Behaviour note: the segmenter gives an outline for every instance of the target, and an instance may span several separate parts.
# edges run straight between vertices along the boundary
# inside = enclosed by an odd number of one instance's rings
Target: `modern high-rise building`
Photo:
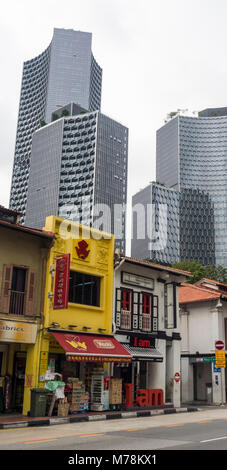
[[[177,116],[157,131],[157,152],[156,157],[157,165],[156,180],[160,183],[180,191],[187,190],[189,194],[191,190],[198,191],[203,194],[203,198],[197,202],[197,221],[194,225],[194,234],[196,242],[201,247],[208,246],[207,233],[213,232],[210,248],[216,265],[227,267],[227,107],[202,110],[197,117]],[[187,218],[190,214],[190,205],[187,205]],[[202,264],[207,264],[205,258]],[[201,223],[204,227],[201,232]]]
[[[87,111],[73,103],[55,111],[54,116],[56,120],[40,128],[33,134],[26,216],[26,225],[42,228],[45,224],[45,217],[51,214],[61,216],[93,226],[97,220],[96,228],[115,234],[116,245],[123,254],[125,250],[125,231],[126,225],[124,205],[127,201],[128,132],[126,127],[98,111]]]
[[[131,256],[141,259],[152,259],[164,264],[169,264],[186,260],[196,260],[202,264],[208,265],[215,263],[214,242],[214,217],[212,201],[209,195],[197,189],[183,189],[180,191],[155,183],[151,183],[145,188],[134,195],[132,199],[133,219],[133,235],[131,243]]]
[[[135,194],[132,198],[132,229],[133,231],[131,243],[131,256],[140,259],[154,259],[161,262],[170,264],[180,259],[180,250],[179,241],[180,237],[179,226],[179,192],[153,182]]]
[[[30,162],[32,138],[33,133],[40,127],[40,120],[49,123],[54,110],[69,103],[74,102],[90,111],[99,110],[101,105],[102,70],[96,61],[91,50],[92,34],[85,32],[55,28],[52,40],[46,50],[36,57],[24,63],[21,90],[13,170],[10,200],[10,207],[22,213],[21,221],[23,224],[26,211],[28,182],[30,170]]]

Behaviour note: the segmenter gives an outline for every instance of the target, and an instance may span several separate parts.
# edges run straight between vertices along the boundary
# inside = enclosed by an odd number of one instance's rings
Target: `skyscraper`
[[[21,90],[13,170],[10,200],[10,207],[22,213],[21,223],[24,221],[26,211],[28,182],[30,170],[30,162],[32,138],[33,133],[40,127],[40,120],[49,123],[53,112],[61,106],[74,102],[91,111],[100,109],[101,103],[102,70],[96,61],[91,51],[92,34],[79,31],[61,29],[55,28],[52,40],[47,49],[38,56],[24,63]]]
[[[227,108],[216,108],[202,110],[197,117],[193,117],[178,115],[163,126],[157,131],[156,150],[156,184],[152,185],[152,193],[146,192],[145,204],[153,204],[155,208],[154,226],[158,227],[159,235],[163,240],[166,235],[158,222],[158,207],[165,202],[167,208],[167,240],[165,249],[149,251],[147,240],[132,240],[132,254],[137,258],[141,252],[143,257],[155,258],[160,262],[169,262],[186,260],[195,260],[205,265],[213,264],[227,266],[227,126]],[[143,203],[144,194],[141,190],[133,198],[136,203]]]
[[[26,225],[43,228],[47,215],[58,215],[81,222],[86,225],[94,225],[95,219],[99,217],[99,208],[103,215],[100,219],[103,225],[95,227],[115,234],[116,245],[123,254],[125,250],[125,213],[123,205],[127,203],[127,173],[128,151],[128,131],[126,127],[98,111],[89,112],[74,103],[72,103],[54,112],[56,120],[36,131],[33,136],[26,217]]]
[[[198,190],[208,197],[206,203],[204,198],[198,202],[197,215],[199,223],[194,223],[194,229],[195,240],[203,246],[207,243],[206,233],[213,229],[214,233],[212,246],[215,264],[227,267],[227,151],[227,108],[215,108],[201,111],[197,117],[178,116],[157,131],[157,181],[180,191],[185,190]],[[203,222],[204,232],[201,231],[201,222]]]
[[[132,222],[133,234],[131,242],[131,256],[140,259],[156,259],[157,261],[170,264],[180,259],[180,250],[179,241],[180,237],[179,228],[179,192],[153,182],[135,194],[132,199],[132,211],[133,209]]]

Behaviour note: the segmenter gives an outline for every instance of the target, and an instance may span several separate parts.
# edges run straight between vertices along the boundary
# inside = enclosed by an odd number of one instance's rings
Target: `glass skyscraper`
[[[101,219],[102,224],[95,227],[115,234],[117,248],[123,253],[125,252],[125,233],[126,225],[124,205],[127,201],[128,132],[126,127],[98,111],[89,112],[76,104],[72,103],[54,112],[56,121],[48,124],[36,131],[33,136],[26,217],[26,225],[41,228],[45,225],[45,217],[51,214],[60,216],[81,222],[86,225],[94,226],[95,220]],[[109,211],[109,213],[103,213],[102,209]],[[99,208],[102,213],[103,217],[99,214]]]
[[[192,225],[192,217],[190,217],[190,211],[195,214],[192,203],[184,208],[187,215],[187,224],[190,220],[190,230],[193,235],[194,245],[201,248],[200,252],[204,251],[203,264],[209,264],[205,252],[209,253],[211,257],[213,252],[214,264],[227,267],[227,107],[203,110],[198,117],[177,116],[157,131],[157,181],[180,191],[186,190],[189,195],[191,190],[200,192],[201,198],[194,199],[194,208],[197,200],[197,217]]]
[[[92,34],[79,31],[60,29],[56,28],[51,42],[47,49],[38,56],[24,63],[21,90],[13,170],[10,200],[10,207],[22,213],[21,221],[23,224],[26,212],[28,182],[29,178],[32,138],[33,134],[40,126],[40,121],[50,122],[52,113],[58,108],[72,102],[76,103],[90,111],[99,110],[101,105],[102,71],[91,51]]]
[[[197,117],[191,117],[178,115],[163,126],[157,131],[156,150],[156,183],[151,185],[152,191],[144,190],[137,193],[133,198],[133,204],[142,202],[146,193],[145,204],[154,204],[155,212],[153,219],[154,231],[159,232],[160,239],[164,239],[167,234],[166,248],[149,250],[147,241],[136,240],[134,231],[132,243],[132,255],[136,257],[149,258],[154,258],[161,262],[171,263],[175,261],[195,260],[204,265],[215,264],[227,267],[227,108],[217,108],[201,111]],[[158,209],[161,204],[166,204],[167,210],[167,224],[160,227]]]

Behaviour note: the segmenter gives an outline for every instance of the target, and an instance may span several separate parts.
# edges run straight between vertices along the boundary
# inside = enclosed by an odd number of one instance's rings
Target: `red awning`
[[[65,351],[67,361],[88,362],[131,362],[132,358],[130,353],[113,337],[94,335],[92,334],[72,333],[51,332],[51,333]]]

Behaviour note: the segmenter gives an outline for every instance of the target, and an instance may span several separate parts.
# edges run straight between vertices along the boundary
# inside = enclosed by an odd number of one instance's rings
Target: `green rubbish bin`
[[[46,414],[47,396],[49,392],[47,389],[43,388],[33,388],[35,389],[31,389],[31,399],[30,416],[33,417],[44,417]]]

